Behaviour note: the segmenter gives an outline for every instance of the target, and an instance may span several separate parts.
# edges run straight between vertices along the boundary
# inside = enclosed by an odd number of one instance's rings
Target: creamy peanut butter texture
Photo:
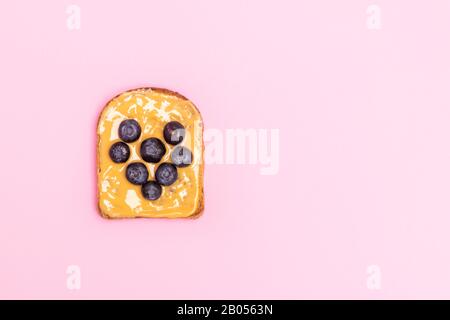
[[[107,103],[99,118],[97,130],[98,138],[97,152],[98,170],[98,205],[101,215],[108,218],[156,217],[175,218],[195,217],[203,210],[203,123],[199,112],[193,103],[177,93],[162,89],[143,88],[124,92]],[[165,143],[163,135],[163,128],[169,121],[178,121],[185,127],[186,135],[180,145],[189,148],[193,155],[192,163],[188,167],[177,168],[178,178],[171,186],[164,186],[160,199],[152,201],[145,199],[141,193],[141,186],[131,184],[126,178],[125,171],[128,164],[135,162],[145,163],[149,173],[149,180],[155,180],[155,171],[159,164],[172,161],[170,155],[175,146]],[[127,119],[135,119],[141,126],[142,132],[138,140],[128,144],[130,151],[130,157],[126,163],[114,163],[109,156],[109,150],[112,144],[119,141],[118,129],[121,122]],[[160,162],[155,164],[143,161],[140,152],[141,141],[152,137],[157,138],[164,142],[167,151]]]

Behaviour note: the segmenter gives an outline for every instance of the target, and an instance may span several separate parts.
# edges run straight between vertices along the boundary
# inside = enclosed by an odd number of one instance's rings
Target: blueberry
[[[161,163],[163,164],[159,165],[155,173],[156,181],[160,184],[164,186],[168,186],[174,183],[178,177],[177,169],[176,168],[173,164],[169,163]]]
[[[142,163],[132,163],[127,166],[126,171],[126,177],[129,182],[136,185],[141,185],[145,183],[148,179],[149,174],[147,169],[145,165]]]
[[[125,142],[133,142],[139,139],[139,138],[141,134],[141,128],[139,124],[136,120],[132,119],[128,119],[121,122],[119,128],[119,138]]]
[[[184,167],[189,166],[192,162],[192,155],[191,151],[187,148],[182,146],[178,146],[173,149],[173,150],[171,154],[171,158],[174,165],[178,167]]]
[[[144,198],[148,200],[156,200],[160,197],[162,192],[162,188],[157,182],[153,181],[149,181],[142,185],[141,191]]]
[[[113,162],[118,163],[122,163],[126,162],[129,158],[130,154],[130,150],[127,144],[123,142],[116,142],[110,147],[109,154]]]
[[[144,161],[152,163],[158,163],[162,158],[166,152],[166,149],[162,141],[156,138],[150,138],[145,140],[144,140],[141,145],[140,152],[142,157]]]
[[[185,134],[185,130],[184,126],[180,123],[176,121],[172,121],[168,123],[164,126],[163,132],[164,138],[166,142],[172,145],[176,145],[182,142],[184,138]]]

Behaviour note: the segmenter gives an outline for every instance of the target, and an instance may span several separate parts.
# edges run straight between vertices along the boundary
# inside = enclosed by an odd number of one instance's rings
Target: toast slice
[[[204,149],[203,136],[203,123],[200,112],[192,102],[178,93],[169,90],[156,88],[140,88],[121,93],[108,102],[99,116],[97,131],[98,138],[97,151],[97,170],[98,206],[101,215],[106,218],[134,218],[138,217],[155,218],[190,218],[199,216],[204,207],[203,184],[203,173],[204,169],[203,156]]]

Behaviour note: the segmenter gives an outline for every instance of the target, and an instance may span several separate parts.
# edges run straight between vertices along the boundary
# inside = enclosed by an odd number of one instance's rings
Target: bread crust
[[[202,124],[201,129],[201,135],[202,153],[200,174],[202,183],[197,204],[197,210],[189,216],[176,218],[164,217],[158,217],[158,219],[197,219],[203,214],[205,206],[204,203],[204,149],[205,149],[203,136],[204,132],[204,125],[203,118],[199,110],[195,104],[183,95],[177,92],[168,89],[156,87],[138,87],[140,88],[130,89],[120,93],[109,99],[102,109],[98,117],[96,129],[97,135],[96,153],[97,157],[97,195],[97,206],[100,216],[106,219],[117,220],[115,219],[144,218],[157,218],[155,217],[144,217],[140,216],[128,217],[111,217],[101,209],[100,202],[100,191],[98,185],[99,176],[101,172],[100,165],[100,143],[101,137],[98,131],[100,121],[110,102],[117,98],[125,93],[140,91],[145,91],[149,90],[168,95],[171,95],[190,102],[200,116]]]

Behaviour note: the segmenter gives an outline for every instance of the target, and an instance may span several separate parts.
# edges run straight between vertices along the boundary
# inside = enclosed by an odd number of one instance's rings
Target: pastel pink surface
[[[450,147],[450,89],[449,2],[377,1],[382,10],[382,31],[371,31],[365,28],[367,1],[95,1],[77,0],[81,10],[81,31],[68,31],[66,24],[68,1],[15,1],[3,5],[0,15],[2,111],[0,177],[1,210],[0,237],[0,298],[238,298],[450,298],[450,232]],[[205,174],[206,210],[199,220],[103,220],[96,211],[95,166],[96,120],[106,101],[121,91],[143,86],[165,87],[183,93],[200,108],[207,128],[280,128],[280,171],[275,176],[261,176],[257,165],[207,165]],[[66,288],[66,267],[72,264],[81,266],[82,290],[72,292]],[[382,271],[382,290],[368,291],[366,267],[373,264],[379,265]]]

